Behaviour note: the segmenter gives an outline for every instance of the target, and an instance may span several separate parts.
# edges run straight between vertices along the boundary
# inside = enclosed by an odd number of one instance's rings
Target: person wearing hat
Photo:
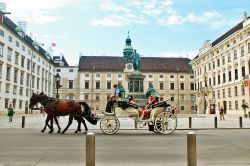
[[[10,104],[7,111],[8,111],[7,117],[8,115],[9,117],[9,122],[12,122],[12,120],[14,113],[15,113],[13,108],[12,105],[13,104]]]
[[[111,96],[108,101],[106,107],[106,112],[107,112],[111,113],[112,111],[112,107],[113,107],[115,102],[118,101],[119,97],[120,90],[117,83],[116,83],[112,86],[115,88],[114,91],[114,95]]]

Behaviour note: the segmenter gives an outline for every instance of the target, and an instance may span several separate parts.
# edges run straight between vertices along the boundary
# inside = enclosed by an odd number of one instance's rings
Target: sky
[[[53,49],[53,56],[63,55],[70,65],[78,65],[80,55],[91,56],[123,56],[122,52],[125,45],[128,30],[132,41],[132,45],[142,57],[186,57],[193,59],[198,53],[200,48],[205,40],[209,40],[214,41],[242,20],[244,10],[250,15],[250,0],[0,0],[0,2],[6,3],[6,11],[12,13],[7,16],[12,19],[16,24],[20,21],[27,21],[26,34],[31,35],[39,43],[44,44],[43,48],[47,51],[53,42],[57,45]]]

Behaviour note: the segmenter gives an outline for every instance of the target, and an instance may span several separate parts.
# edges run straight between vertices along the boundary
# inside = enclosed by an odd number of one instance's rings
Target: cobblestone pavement
[[[215,117],[217,117],[217,128],[240,128],[240,123],[239,117],[241,116],[242,118],[242,127],[245,128],[250,128],[250,118],[246,118],[242,117],[242,115],[225,115],[225,121],[220,121],[219,116],[220,115],[185,115],[179,114],[181,115],[177,115],[177,130],[180,129],[189,129],[189,117],[191,117],[192,124],[191,128],[194,129],[210,129],[215,128]],[[37,128],[41,129],[44,127],[45,121],[47,115],[46,114],[42,114],[36,113],[38,114],[18,114],[14,115],[13,120],[13,122],[9,122],[8,119],[7,115],[0,114],[0,128],[21,128],[22,122],[22,116],[25,116],[25,128]],[[119,118],[120,124],[120,129],[135,129],[134,120],[130,118]],[[68,120],[68,116],[64,116],[66,117],[60,117],[59,120],[59,125],[60,125],[62,129],[67,126]],[[99,129],[100,129],[100,125],[98,121],[97,125],[92,125],[88,123],[87,124],[87,125],[90,130]],[[76,129],[77,127],[77,122],[73,120],[73,124],[71,125],[69,129]],[[142,128],[140,128],[140,124],[137,129],[147,129],[147,126]],[[57,129],[57,127],[54,123],[54,128]]]

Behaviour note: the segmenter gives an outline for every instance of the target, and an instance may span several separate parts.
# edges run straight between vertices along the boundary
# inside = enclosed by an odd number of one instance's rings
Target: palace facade
[[[245,101],[249,106],[250,92],[249,76],[250,70],[250,18],[245,13],[243,21],[239,23],[232,28],[213,42],[207,41],[204,42],[200,50],[198,55],[192,60],[191,64],[194,72],[195,82],[196,106],[197,104],[198,113],[205,114],[214,113],[214,111],[217,113],[220,107],[223,107],[227,114],[242,114],[243,112],[241,105]]]
[[[43,91],[47,95],[51,96],[54,94],[53,87],[55,71],[55,65],[54,63],[44,49],[37,44],[31,37],[25,34],[20,27],[13,23],[10,19],[0,12],[0,79],[0,111],[6,112],[6,108],[12,103],[15,110],[23,112],[25,111],[25,105],[29,104],[29,100],[33,92],[34,93],[38,93]]]

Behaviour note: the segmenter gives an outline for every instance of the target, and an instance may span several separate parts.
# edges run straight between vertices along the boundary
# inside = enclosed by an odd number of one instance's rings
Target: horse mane
[[[82,105],[83,105],[85,109],[84,110],[85,114],[87,114],[87,115],[91,113],[91,112],[90,108],[88,104],[84,102],[78,102]]]

